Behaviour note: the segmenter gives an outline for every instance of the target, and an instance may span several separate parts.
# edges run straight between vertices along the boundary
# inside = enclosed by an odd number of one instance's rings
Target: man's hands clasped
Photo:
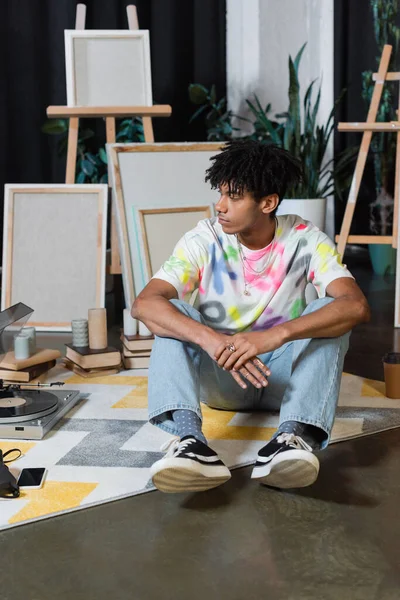
[[[212,359],[222,368],[229,371],[234,379],[243,389],[248,388],[244,380],[259,388],[265,387],[269,384],[267,378],[270,374],[270,370],[262,362],[258,357],[258,355],[273,351],[281,346],[284,342],[281,332],[278,328],[273,328],[267,331],[257,332],[241,333],[230,336],[224,335],[214,331],[210,335],[207,340],[202,346]]]

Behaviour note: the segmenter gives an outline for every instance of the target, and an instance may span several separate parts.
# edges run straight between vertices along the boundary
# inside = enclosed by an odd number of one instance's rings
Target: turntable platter
[[[31,391],[20,390],[13,392],[9,392],[11,395],[5,398],[0,398],[0,423],[15,423],[40,418],[51,413],[57,409],[58,404],[58,400],[57,396],[49,392],[41,391]]]
[[[11,397],[4,398],[0,398],[0,408],[7,408],[21,406],[26,404],[26,400],[24,398],[11,396]]]

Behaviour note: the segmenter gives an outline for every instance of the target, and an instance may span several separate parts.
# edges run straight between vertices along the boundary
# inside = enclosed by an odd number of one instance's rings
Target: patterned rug
[[[149,478],[149,466],[161,457],[160,446],[172,436],[147,423],[147,371],[126,371],[116,375],[87,380],[73,374],[58,365],[49,374],[48,381],[64,380],[66,389],[81,390],[81,400],[62,422],[41,441],[0,441],[0,448],[4,451],[18,446],[24,454],[20,459],[9,465],[15,475],[24,467],[46,467],[48,471],[44,486],[40,490],[22,491],[20,498],[11,500],[0,499],[0,530],[29,522],[147,492],[154,489]],[[400,400],[392,400],[384,397],[384,383],[345,374],[342,380],[339,406],[331,443],[400,427]],[[253,463],[257,451],[274,432],[278,423],[278,415],[269,413],[241,413],[218,411],[203,407],[204,421],[204,432],[213,447],[229,467],[235,468]]]

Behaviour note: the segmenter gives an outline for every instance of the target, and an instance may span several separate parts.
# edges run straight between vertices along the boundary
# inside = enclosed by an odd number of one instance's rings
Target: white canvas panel
[[[152,106],[151,74],[149,40],[149,32],[144,30],[134,31],[125,31],[67,30],[65,34],[66,50],[67,95],[68,106]]]
[[[104,307],[107,210],[107,185],[87,185],[84,192],[82,186],[39,186],[36,191],[33,186],[6,186],[4,223],[2,309],[21,301],[35,310],[28,323],[43,331],[49,330],[70,331],[72,318],[87,318],[89,308]]]

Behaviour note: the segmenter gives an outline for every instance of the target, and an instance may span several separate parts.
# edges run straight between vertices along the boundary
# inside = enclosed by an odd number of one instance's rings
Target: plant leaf
[[[80,184],[85,183],[86,177],[85,173],[82,171],[80,171],[77,175],[76,179],[76,183]]]
[[[41,130],[44,133],[52,135],[58,135],[67,132],[68,128],[68,123],[66,119],[49,119],[42,125]]]
[[[301,134],[300,123],[300,109],[299,84],[296,69],[290,55],[289,57],[289,111],[292,133],[294,137],[294,145],[292,149],[292,143],[290,140],[290,144],[287,150],[291,151],[299,159],[300,139]],[[297,55],[296,60],[301,58],[302,49]],[[292,136],[288,136],[288,141],[293,138]]]
[[[294,63],[293,63],[296,74],[297,75],[300,62],[302,55],[307,44],[307,42],[305,42],[299,51],[295,58]]]
[[[214,83],[211,88],[209,96],[210,98],[210,103],[215,105],[217,96],[216,93],[216,87]]]
[[[199,84],[189,84],[189,97],[191,102],[195,104],[204,104],[208,99],[208,90],[203,86]]]
[[[95,171],[95,168],[93,164],[88,160],[87,159],[83,159],[81,162],[81,166],[83,173],[89,177],[92,177]]]
[[[102,146],[99,150],[99,157],[102,162],[106,165],[108,164],[108,159],[107,154],[104,148]]]
[[[191,123],[203,113],[208,107],[207,105],[204,105],[195,111],[195,112],[191,117],[189,121],[189,123]]]

